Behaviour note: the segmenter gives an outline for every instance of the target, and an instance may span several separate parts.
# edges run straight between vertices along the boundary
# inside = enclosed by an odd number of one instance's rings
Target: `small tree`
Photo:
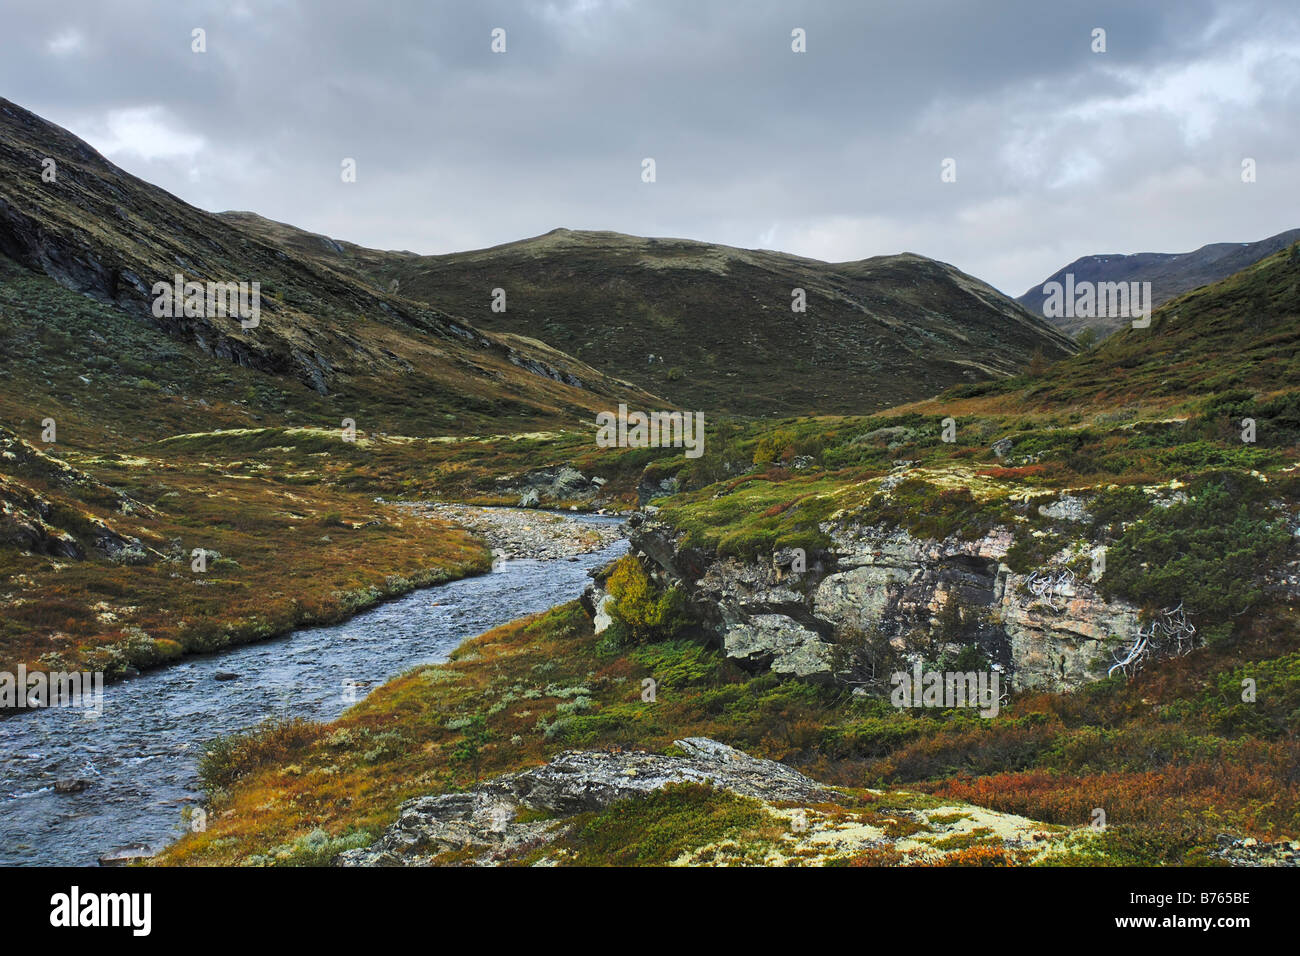
[[[893,645],[889,637],[875,624],[866,628],[846,627],[841,631],[830,653],[831,668],[836,680],[848,685],[882,693],[888,690],[891,676],[894,672],[906,669],[906,658]]]
[[[640,644],[670,639],[687,627],[689,623],[684,594],[675,586],[662,591],[657,589],[638,560],[629,554],[620,560],[606,582],[606,589],[614,600],[609,612],[613,623],[611,629],[617,644]]]

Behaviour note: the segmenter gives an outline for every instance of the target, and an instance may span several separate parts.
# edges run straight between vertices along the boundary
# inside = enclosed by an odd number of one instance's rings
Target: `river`
[[[603,550],[562,560],[511,559],[495,572],[417,591],[363,612],[340,624],[299,630],[283,637],[189,659],[104,688],[103,715],[89,720],[81,709],[45,709],[0,720],[0,865],[94,865],[100,857],[125,847],[142,846],[157,850],[182,835],[184,808],[199,805],[197,762],[204,740],[251,728],[267,718],[284,717],[331,720],[349,706],[347,684],[361,684],[353,699],[415,665],[442,662],[463,640],[520,617],[547,609],[578,596],[587,581],[587,571],[624,553],[628,544],[621,540]],[[56,793],[54,782],[74,778],[89,781],[81,792]],[[618,518],[575,514],[570,520],[586,523],[618,523]],[[217,680],[217,675],[239,675],[233,680]]]

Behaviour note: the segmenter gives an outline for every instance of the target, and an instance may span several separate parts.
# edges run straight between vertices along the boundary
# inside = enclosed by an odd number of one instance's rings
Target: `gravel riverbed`
[[[619,522],[611,520],[607,523],[591,524],[574,522],[574,515],[528,509],[476,506],[436,502],[411,502],[403,504],[415,511],[454,522],[482,536],[494,551],[500,550],[503,558],[529,558],[541,560],[572,559],[607,548],[623,537]]]

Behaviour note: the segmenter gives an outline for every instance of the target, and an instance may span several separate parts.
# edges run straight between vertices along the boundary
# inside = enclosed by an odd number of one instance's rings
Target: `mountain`
[[[1066,274],[1072,274],[1075,282],[1150,282],[1153,309],[1182,293],[1227,277],[1300,240],[1300,229],[1292,229],[1256,242],[1246,243],[1217,243],[1206,245],[1194,251],[1180,254],[1156,253],[1093,255],[1077,259],[1027,291],[1016,299],[1036,315],[1044,315],[1045,285],[1050,282],[1064,283]],[[1074,337],[1086,328],[1094,328],[1104,336],[1131,322],[1127,316],[1089,318],[1071,317],[1049,317],[1047,321]]]
[[[1300,248],[1291,245],[1215,283],[1183,293],[1156,309],[1147,328],[1123,328],[1095,348],[1053,367],[1051,374],[1022,392],[1031,407],[1045,404],[1103,406],[1139,401],[1166,404],[1231,391],[1267,394],[1282,389],[1292,390],[1300,377]],[[1004,384],[1008,393],[1025,383],[991,383],[990,394]]]
[[[396,288],[412,301],[433,303],[486,329],[532,337],[687,408],[747,415],[777,415],[867,411],[933,395],[952,384],[1017,374],[1037,352],[1051,360],[1071,354],[1074,345],[1064,336],[991,287],[949,265],[908,253],[840,263],[684,240],[558,229],[537,237],[477,251],[430,256],[367,249],[241,212],[221,213],[224,220],[279,247],[382,288]],[[806,292],[806,312],[791,311],[794,289]],[[492,311],[493,289],[505,290],[505,311]]]
[[[482,330],[434,306],[388,294],[344,272],[269,244],[117,168],[74,135],[0,99],[0,589],[0,668],[97,669],[113,678],[175,659],[334,620],[410,589],[489,569],[491,556],[482,540],[438,517],[417,516],[389,501],[455,485],[462,496],[505,498],[495,478],[566,460],[600,453],[591,437],[595,413],[623,402],[663,409],[663,401],[537,341]],[[186,281],[228,283],[259,283],[257,324],[227,314],[155,315],[157,283],[174,283],[177,272]],[[621,486],[613,468],[603,475],[612,490]],[[551,455],[547,442],[560,432],[565,440]],[[635,487],[638,471],[629,469],[622,486]]]
[[[653,397],[542,344],[511,335],[486,333],[436,306],[390,294],[309,257],[293,254],[121,170],[75,136],[6,100],[0,99],[0,256],[111,309],[104,326],[119,327],[124,317],[151,330],[157,358],[181,351],[211,364],[247,368],[282,391],[289,406],[318,407],[311,395],[329,397],[330,417],[351,414],[363,429],[453,432],[578,421],[621,400],[648,403]],[[174,283],[176,274],[190,282],[259,284],[260,308],[255,326],[224,315],[155,315],[155,283]]]

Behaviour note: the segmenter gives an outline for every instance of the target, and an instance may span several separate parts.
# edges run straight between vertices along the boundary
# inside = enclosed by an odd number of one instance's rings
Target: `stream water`
[[[342,624],[300,630],[280,638],[184,661],[105,688],[102,716],[89,720],[83,710],[51,708],[0,719],[0,865],[94,865],[99,858],[123,847],[143,846],[156,850],[182,835],[184,808],[199,805],[197,760],[205,740],[253,727],[269,717],[291,717],[328,721],[387,679],[418,664],[442,662],[463,640],[517,618],[546,609],[577,597],[587,581],[587,571],[624,553],[628,544],[622,539],[606,549],[569,560],[508,560],[499,571],[417,591],[359,614]],[[89,781],[81,792],[56,793],[55,782],[74,778]],[[618,523],[619,518],[575,515],[570,520],[588,523]]]

